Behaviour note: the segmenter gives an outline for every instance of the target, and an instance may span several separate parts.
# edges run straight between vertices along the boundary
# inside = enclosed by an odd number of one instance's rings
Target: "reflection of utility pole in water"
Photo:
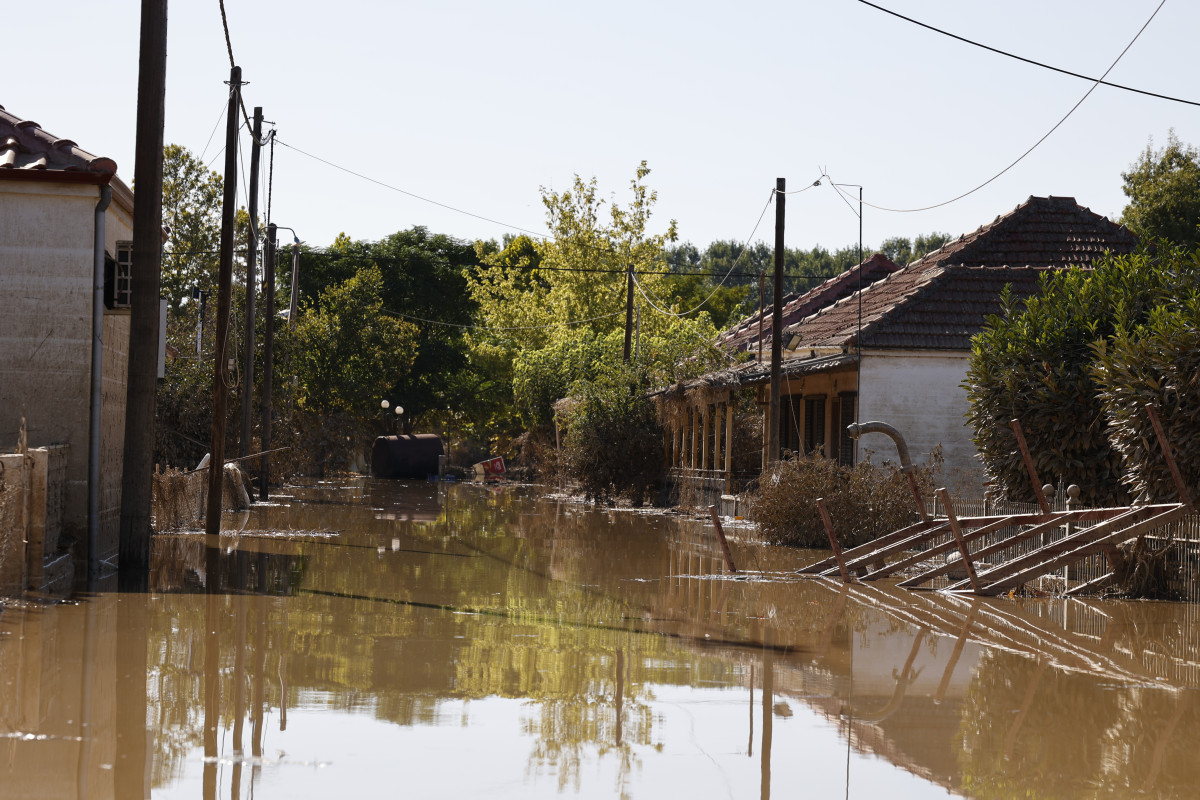
[[[616,695],[615,699],[616,711],[616,729],[615,742],[618,747],[622,744],[622,721],[623,699],[624,667],[624,657],[623,650],[618,648],[616,652]]]
[[[749,684],[750,688],[749,697],[749,723],[748,746],[747,755],[749,757],[753,755],[753,722],[754,700],[753,696],[755,681],[754,665],[750,666],[750,680]]]
[[[216,574],[208,574],[205,579],[209,590],[206,596],[205,621],[206,625],[205,646],[203,742],[205,759],[203,770],[203,800],[217,800],[217,729],[219,721],[220,700],[219,677],[219,658],[220,596],[215,593]]]
[[[252,788],[256,783],[261,769],[262,745],[265,733],[264,724],[265,671],[267,590],[266,573],[267,557],[265,552],[259,552],[256,557],[256,575],[257,579],[256,594],[255,662],[253,679],[252,746],[253,761],[251,783]]]
[[[236,561],[236,585],[238,593],[234,599],[236,619],[236,642],[234,672],[234,759],[231,778],[231,799],[238,800],[241,796],[241,777],[243,762],[243,744],[244,722],[246,712],[245,695],[245,663],[247,611],[246,593],[248,581],[249,554],[240,548],[235,555]]]
[[[764,631],[764,646],[762,667],[763,671],[762,682],[762,718],[761,763],[761,787],[760,792],[761,800],[769,800],[770,794],[772,729],[773,721],[772,715],[773,699],[773,638],[772,633],[769,629]]]
[[[80,799],[89,797],[89,792],[92,732],[92,690],[95,656],[96,601],[87,603],[82,662],[79,725],[80,745],[77,762],[77,795]]]
[[[147,695],[147,661],[148,643],[147,604],[145,598],[134,596],[127,602],[117,603],[116,614],[117,633],[116,658],[116,757],[114,767],[114,796],[118,798],[150,798],[149,776],[147,760],[148,746],[146,719]]]

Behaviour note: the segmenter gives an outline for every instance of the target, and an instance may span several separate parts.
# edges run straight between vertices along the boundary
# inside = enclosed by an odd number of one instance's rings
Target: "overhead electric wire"
[[[547,238],[546,234],[490,218],[425,197],[360,173],[305,151],[280,139],[276,139],[278,144],[293,150],[329,166],[391,190],[436,206],[483,221],[509,228],[541,238]]]
[[[228,101],[226,100],[222,105],[216,122],[204,147],[199,156],[199,160],[202,161],[211,143],[216,131],[219,127],[221,122],[225,117],[227,113],[227,109]]]
[[[473,324],[452,323],[439,320],[434,320],[396,312],[385,308],[383,312],[390,316],[447,327],[494,332],[530,330],[538,330],[550,327],[569,327],[624,314],[624,310],[614,312],[581,319],[527,326],[488,326]]]
[[[696,306],[685,312],[677,313],[660,308],[649,296],[645,289],[637,278],[636,272],[631,269],[629,273],[635,285],[645,301],[655,310],[667,316],[682,317],[695,312],[707,304],[728,279],[745,253],[749,248],[744,245],[742,251],[738,255],[730,269],[708,296]],[[748,243],[754,236],[767,210],[775,200],[778,190],[773,188],[769,197],[754,227],[746,241]]]
[[[506,265],[502,266],[476,265],[481,269],[571,272],[593,274],[626,274],[628,269],[606,268],[559,267],[540,265]],[[670,270],[644,270],[639,273],[644,276],[651,275],[669,277],[691,277],[716,278],[717,274],[713,272],[685,272]],[[823,274],[811,273],[791,273],[785,272],[783,277],[794,280],[824,281],[840,273]],[[164,250],[163,255],[180,256],[219,255],[219,251],[211,250],[185,251],[174,251]],[[760,272],[743,272],[731,271],[726,274],[730,277],[755,278],[759,277]],[[385,263],[402,261],[398,258],[370,256],[366,260]],[[306,252],[317,254],[327,254],[328,250],[321,250],[313,248]]]
[[[1111,72],[1141,35],[1167,0],[1162,0],[1151,15],[1104,73],[1057,123],[1014,161],[987,180],[966,192],[943,202],[917,208],[893,208],[861,201],[863,205],[877,210],[895,213],[910,213],[926,211],[942,207],[958,201],[980,190],[1006,173],[1030,154],[1057,130],[1101,84],[1102,80]],[[846,194],[835,182],[834,186],[839,193]],[[821,176],[833,182],[833,178],[826,173]]]
[[[1193,101],[1098,79],[1008,52],[950,32],[899,13],[866,0],[857,0],[861,3],[898,18],[937,33],[985,50],[1035,66],[1102,85],[1164,100],[1196,106],[1200,106],[1200,101]]]
[[[218,0],[219,3],[224,34],[231,69],[237,66],[232,48],[226,12],[224,4],[224,0]],[[247,111],[243,98],[239,93],[239,102],[244,120],[248,127],[250,126],[250,116]],[[259,142],[260,146],[266,142]],[[253,134],[251,131],[251,136],[253,139]],[[243,82],[244,85],[249,82]]]

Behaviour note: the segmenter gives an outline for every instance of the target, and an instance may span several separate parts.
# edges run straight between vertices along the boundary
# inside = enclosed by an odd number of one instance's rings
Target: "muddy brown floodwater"
[[[747,530],[730,529],[738,575],[727,574],[711,525],[702,519],[605,509],[541,498],[530,488],[358,481],[289,488],[271,504],[225,518],[219,541],[188,533],[158,536],[149,593],[96,592],[65,603],[7,603],[0,614],[0,798],[529,798],[980,797],[1194,797],[1200,789],[1200,625],[1193,605],[1050,599],[978,599],[796,577],[795,570],[821,554],[758,545]]]

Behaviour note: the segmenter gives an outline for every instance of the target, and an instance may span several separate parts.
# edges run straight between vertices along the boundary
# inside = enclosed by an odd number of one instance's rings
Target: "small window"
[[[132,251],[132,241],[119,241],[117,245],[116,258],[106,257],[105,292],[105,304],[108,309],[129,309],[131,305]]]

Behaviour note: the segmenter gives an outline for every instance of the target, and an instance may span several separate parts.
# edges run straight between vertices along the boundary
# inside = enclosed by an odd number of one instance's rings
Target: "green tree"
[[[604,361],[603,344],[587,329],[574,331],[575,335],[560,338],[544,348],[521,351],[514,361],[512,370],[513,397],[522,422],[531,428],[552,425],[554,420],[553,406],[556,401],[571,394],[579,380],[591,380]]]
[[[178,310],[195,288],[210,289],[214,287],[218,258],[223,181],[220,175],[210,170],[186,148],[176,144],[168,144],[164,148],[162,217],[168,236],[163,248],[161,291],[173,310]]]
[[[415,361],[418,331],[414,324],[388,316],[383,309],[383,276],[377,267],[369,265],[344,282],[321,291],[317,308],[308,307],[297,322],[294,332],[294,366],[300,387],[299,403],[303,409],[320,414],[343,414],[363,422],[374,418],[392,386],[405,377]]]
[[[939,248],[951,240],[950,234],[936,232],[922,234],[911,240],[906,237],[892,237],[883,241],[878,250],[899,266],[903,266]]]
[[[566,474],[578,482],[586,495],[595,500],[603,501],[619,496],[627,498],[636,506],[640,506],[660,478],[663,464],[663,432],[656,409],[646,395],[647,378],[639,365],[618,362],[601,369],[594,379],[582,382],[578,388],[578,402],[569,417],[568,430],[563,447],[563,466]]]
[[[649,230],[656,194],[645,183],[649,170],[643,161],[630,184],[632,199],[624,206],[603,200],[595,180],[577,178],[565,192],[542,191],[553,239],[537,242],[521,236],[506,240],[502,249],[492,242],[476,245],[482,263],[468,273],[468,289],[479,310],[479,326],[470,333],[472,360],[493,365],[492,376],[501,376],[504,364],[511,364],[509,406],[518,409],[521,423],[545,434],[552,419],[552,404],[621,361],[625,326],[626,270],[632,264],[639,285],[634,297],[640,318],[637,331],[639,368],[648,381],[672,382],[684,373],[726,361],[710,342],[715,333],[708,310],[727,319],[741,291],[704,278],[669,273],[666,267],[674,257],[680,264],[696,264],[697,252],[668,251],[676,235],[673,221],[657,234]]]
[[[470,407],[482,380],[469,360],[465,330],[474,320],[474,304],[467,295],[465,272],[479,264],[475,246],[444,234],[434,234],[421,225],[374,242],[353,240],[343,232],[327,250],[303,250],[300,269],[300,296],[309,304],[323,305],[319,295],[328,287],[346,281],[364,269],[375,268],[381,277],[380,297],[383,313],[412,322],[416,333],[416,354],[411,368],[399,372],[381,395],[405,407],[405,429],[440,425],[457,410]]]
[[[1180,141],[1171,129],[1166,147],[1154,151],[1152,140],[1141,155],[1123,175],[1123,190],[1129,200],[1120,220],[1135,234],[1145,240],[1163,241],[1190,248],[1200,244],[1200,151]]]
[[[1178,498],[1171,472],[1156,441],[1157,437],[1145,405],[1154,404],[1180,470],[1194,497],[1200,484],[1200,396],[1196,375],[1200,375],[1200,290],[1193,281],[1200,273],[1200,252],[1160,247],[1155,256],[1161,271],[1183,277],[1184,286],[1165,288],[1162,294],[1169,295],[1162,304],[1150,309],[1142,323],[1120,326],[1112,337],[1093,344],[1093,376],[1107,417],[1110,445],[1121,455],[1125,466],[1123,480],[1131,492],[1159,500]]]

